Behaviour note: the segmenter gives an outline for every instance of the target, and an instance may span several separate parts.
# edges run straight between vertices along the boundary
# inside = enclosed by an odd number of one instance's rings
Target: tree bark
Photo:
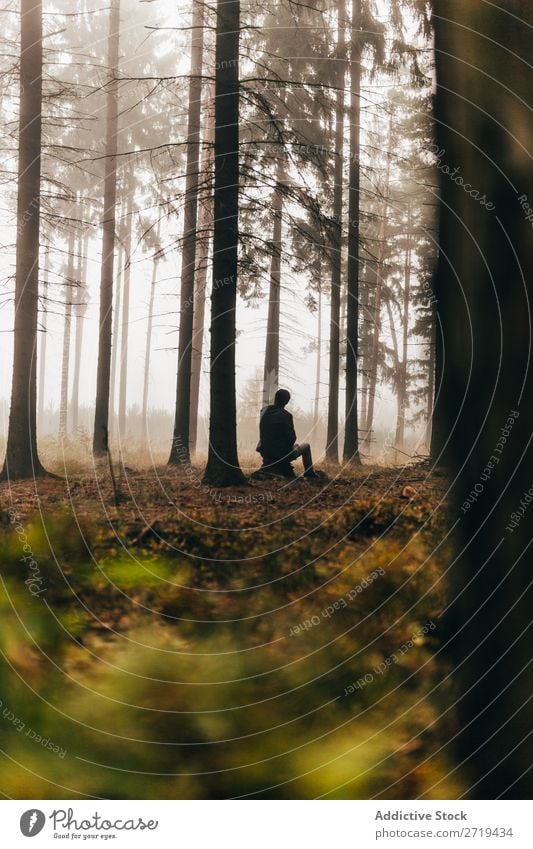
[[[452,468],[452,493],[458,514],[456,553],[449,570],[451,584],[443,634],[451,640],[445,645],[451,659],[458,703],[457,755],[467,795],[473,798],[530,799],[533,791],[531,748],[533,721],[531,685],[532,605],[531,580],[531,501],[533,457],[531,410],[533,406],[533,369],[531,361],[533,266],[531,231],[533,192],[530,143],[533,136],[531,69],[532,3],[510,0],[502,7],[478,0],[435,0],[435,32],[437,87],[435,98],[437,145],[441,153],[440,251],[435,284],[444,353],[435,416],[442,424],[441,458]]]
[[[237,288],[238,254],[239,166],[239,54],[240,0],[217,0],[215,124],[214,240],[213,245],[213,280],[211,304],[210,411],[209,455],[203,482],[212,485],[227,486],[246,482],[238,462],[236,424],[235,349],[236,332],[235,319]]]
[[[276,184],[272,198],[273,227],[271,244],[272,248],[266,339],[263,375],[262,402],[263,407],[272,403],[275,393],[279,387],[280,314],[281,271],[282,231],[283,199],[282,191],[283,181],[282,153],[280,152],[277,169]]]
[[[346,390],[345,435],[343,457],[345,463],[360,465],[358,429],[357,373],[358,365],[359,307],[359,212],[360,190],[360,97],[361,75],[361,41],[362,37],[360,21],[361,11],[361,0],[352,0],[350,75],[351,104],[350,109],[350,151],[349,174],[348,235],[347,302]]]
[[[193,0],[192,32],[191,37],[191,63],[189,83],[188,123],[187,127],[186,178],[180,305],[180,319],[175,417],[173,438],[169,461],[171,465],[190,461],[190,409],[192,348],[193,344],[194,289],[196,266],[197,219],[199,176],[199,155],[201,135],[202,67],[203,63],[204,25],[203,0]]]
[[[121,338],[120,350],[119,377],[118,431],[121,442],[125,438],[126,426],[127,396],[128,354],[129,329],[130,292],[131,270],[131,262],[133,242],[133,215],[134,211],[133,196],[133,178],[129,183],[129,189],[128,193],[125,250],[125,265],[123,281],[122,303]],[[115,347],[118,341],[115,340]]]
[[[397,412],[397,419],[395,441],[395,447],[400,450],[404,449],[406,408],[408,403],[408,345],[409,323],[410,289],[411,265],[411,211],[410,206],[408,210],[407,241],[404,264],[404,280],[402,322],[402,358],[398,377]]]
[[[148,315],[148,320],[146,338],[144,368],[142,411],[142,418],[141,441],[144,447],[147,443],[148,425],[148,406],[149,378],[151,354],[151,346],[153,327],[153,315],[157,278],[158,258],[157,254],[154,258],[152,266],[152,274]]]
[[[205,146],[202,156],[201,172],[205,186],[205,194],[200,204],[199,223],[198,228],[199,240],[198,264],[195,285],[192,352],[191,363],[190,424],[189,443],[192,457],[196,452],[198,429],[199,397],[203,352],[207,276],[213,217],[212,176],[214,157],[214,85],[210,81],[206,94],[206,107]]]
[[[361,399],[361,412],[360,410],[361,421],[366,422],[367,418],[368,404],[368,399],[369,379],[367,363],[368,359],[368,355],[366,351],[362,361]],[[366,431],[364,436],[362,448],[367,448],[370,443],[370,432]]]
[[[338,65],[335,116],[335,148],[334,181],[332,251],[330,325],[328,409],[326,448],[326,457],[328,461],[337,464],[339,457],[338,436],[339,424],[339,383],[340,361],[340,305],[342,250],[343,171],[344,116],[345,56],[345,20],[346,12],[344,0],[340,0],[338,7],[337,42],[337,59]]]
[[[387,298],[386,302],[386,306],[389,319],[389,324],[392,342],[392,354],[396,376],[398,381],[399,381],[401,366],[399,350],[398,337],[394,321],[394,317],[390,298]],[[394,456],[394,461],[397,462],[397,452]]]
[[[73,435],[77,435],[79,424],[79,390],[83,341],[84,320],[88,304],[87,276],[89,239],[86,234],[84,238],[80,237],[77,270],[78,283],[75,301],[76,306],[75,313],[76,317],[75,330],[75,344],[73,370],[72,392],[70,404],[71,414],[71,431]]]
[[[113,429],[115,421],[116,403],[116,397],[118,362],[118,356],[120,332],[120,320],[122,313],[122,295],[126,258],[126,252],[123,244],[119,242],[117,254],[117,260],[115,264],[116,271],[113,296],[114,300],[114,305],[112,323],[112,345],[110,363],[110,385],[109,414],[111,422],[111,429]],[[120,221],[120,214],[118,218]]]
[[[39,353],[39,371],[38,396],[38,426],[42,429],[44,422],[45,379],[46,371],[46,357],[48,322],[48,294],[50,271],[50,246],[48,243],[45,248],[44,268],[42,279],[42,295],[43,303],[42,312],[41,341]]]
[[[116,219],[116,160],[118,136],[118,73],[120,14],[120,0],[111,0],[108,41],[108,70],[110,75],[107,92],[106,137],[104,190],[102,225],[103,233],[101,270],[97,380],[93,444],[93,451],[95,458],[107,453],[109,422],[110,367],[112,340],[112,320],[113,286]]]
[[[386,225],[388,216],[391,152],[392,115],[389,122],[387,159],[384,186],[384,201],[379,233],[378,256],[376,275],[376,286],[374,304],[374,324],[368,381],[368,402],[366,418],[366,439],[370,446],[373,423],[377,380],[380,335],[381,331],[381,301],[384,272],[385,243]]]
[[[436,313],[435,304],[431,303],[431,312],[432,316],[431,321],[429,349],[427,362],[428,378],[426,417],[426,422],[424,444],[426,451],[430,452],[432,427],[432,415],[435,393],[435,354],[437,333],[436,332]]]
[[[38,305],[40,217],[42,72],[42,5],[40,0],[21,0],[20,106],[17,204],[17,226],[15,292],[14,353],[10,412],[6,453],[2,474],[3,479],[21,479],[38,476],[45,473],[38,456],[37,445],[36,404],[37,399],[36,368]]]
[[[319,419],[320,394],[321,388],[321,366],[322,344],[322,291],[320,279],[321,269],[321,263],[319,258],[318,263],[318,277],[319,281],[318,294],[317,325],[317,345],[316,360],[315,383],[315,394],[313,420],[313,427],[316,429]]]
[[[58,436],[60,441],[64,441],[68,434],[68,398],[69,376],[72,315],[72,305],[74,297],[75,239],[74,230],[69,235],[67,251],[67,270],[64,288],[65,301],[61,371],[59,418]]]

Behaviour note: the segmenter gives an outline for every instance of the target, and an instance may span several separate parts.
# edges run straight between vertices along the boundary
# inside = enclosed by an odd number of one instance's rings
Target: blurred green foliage
[[[248,534],[237,516],[232,531],[211,529],[186,519],[171,529],[145,529],[117,520],[113,532],[80,527],[67,511],[25,524],[26,540],[43,581],[40,595],[29,592],[20,538],[11,527],[0,542],[2,573],[0,604],[2,793],[15,798],[221,798],[247,796],[281,798],[455,797],[458,791],[443,743],[454,732],[446,710],[449,700],[437,629],[421,638],[381,675],[371,672],[430,620],[437,622],[443,603],[441,548],[436,555],[437,527],[426,505],[402,506],[402,517],[391,501],[372,511],[351,505],[339,510],[313,532],[299,534],[299,516]],[[347,696],[344,689],[369,673],[372,680]]]

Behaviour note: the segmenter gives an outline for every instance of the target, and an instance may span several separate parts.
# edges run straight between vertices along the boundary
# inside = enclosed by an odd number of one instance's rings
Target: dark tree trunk
[[[442,374],[444,363],[444,341],[439,319],[440,313],[437,302],[435,312],[435,328],[434,332],[435,346],[435,387],[434,391],[435,399],[431,421],[431,441],[429,450],[429,454],[433,463],[437,466],[444,466],[446,463],[446,445],[448,437],[446,430],[446,416],[436,409],[436,404],[440,394],[440,388],[442,384]],[[434,281],[433,288],[436,294],[437,288],[436,278]],[[441,397],[441,404],[443,400]]]
[[[93,444],[93,452],[96,457],[104,455],[107,451],[109,422],[110,370],[111,350],[114,259],[116,220],[116,161],[118,134],[118,85],[117,81],[119,49],[120,0],[111,0],[109,25],[107,66],[110,74],[107,91],[106,138],[104,192],[102,225],[103,233],[100,290],[99,330],[96,397]]]
[[[282,226],[283,203],[282,184],[283,170],[281,164],[281,152],[280,154],[276,184],[272,199],[273,227],[271,245],[272,249],[270,275],[267,327],[263,376],[262,407],[272,403],[275,393],[279,387],[280,314],[281,274]]]
[[[361,75],[361,41],[362,37],[360,21],[361,9],[361,0],[352,0],[350,78],[351,103],[350,108],[350,151],[349,174],[348,235],[347,302],[346,390],[345,432],[343,458],[345,463],[360,465],[358,432],[357,389],[359,319],[359,212],[360,190],[360,97]]]
[[[450,604],[446,616],[458,701],[459,723],[458,756],[469,797],[528,799],[533,792],[531,761],[532,710],[531,675],[532,618],[531,553],[533,454],[530,413],[533,406],[533,369],[531,359],[533,283],[532,227],[533,177],[530,154],[533,132],[530,58],[533,5],[529,2],[510,0],[502,7],[479,0],[435,0],[437,89],[435,101],[437,140],[441,161],[440,251],[436,280],[436,296],[444,349],[435,415],[444,460],[454,471],[453,493],[458,514],[457,553],[451,568]]]
[[[198,258],[198,266],[195,283],[195,299],[193,323],[193,335],[191,364],[190,423],[189,443],[191,455],[196,453],[198,430],[199,397],[203,352],[207,275],[213,218],[212,175],[214,156],[214,87],[211,82],[207,87],[206,102],[206,111],[205,146],[202,158],[201,172],[204,185],[204,196],[200,206],[198,233],[199,237]]]
[[[40,212],[42,72],[42,5],[40,0],[21,0],[20,104],[17,215],[14,342],[14,351],[11,402],[6,453],[2,474],[3,479],[22,479],[45,474],[37,453],[36,412],[36,361],[38,305]]]
[[[193,0],[191,47],[191,67],[190,71],[187,137],[187,154],[181,285],[176,402],[173,440],[169,460],[170,465],[190,461],[190,409],[192,348],[193,344],[194,289],[196,265],[197,231],[197,219],[201,130],[202,70],[204,40],[203,36],[204,28],[203,0]]]
[[[346,13],[344,0],[340,0],[338,7],[337,52],[338,67],[335,118],[335,149],[334,182],[332,251],[330,325],[328,412],[326,447],[326,459],[336,464],[339,458],[338,436],[339,424],[339,383],[340,361],[340,308],[342,241],[343,177],[344,111],[345,59],[345,17]]]
[[[432,415],[435,393],[435,364],[436,332],[436,313],[435,304],[432,302],[431,309],[430,339],[427,364],[428,378],[426,417],[426,426],[425,431],[424,446],[427,451],[430,451],[432,427]]]
[[[205,483],[221,486],[243,483],[245,479],[239,465],[237,450],[235,373],[236,307],[238,258],[239,142],[239,54],[240,0],[217,0],[215,123],[214,241],[213,246],[213,280],[211,304],[210,401],[210,428],[208,461],[204,478]]]
[[[87,275],[88,257],[88,237],[80,238],[77,268],[78,283],[75,300],[75,313],[76,317],[75,330],[75,344],[73,370],[72,392],[70,405],[71,413],[71,432],[76,436],[79,425],[79,390],[83,341],[84,320],[88,304]]]
[[[48,322],[48,294],[50,271],[50,245],[48,244],[45,249],[44,268],[42,278],[42,304],[41,341],[39,353],[39,372],[38,395],[38,426],[42,429],[44,422],[45,379],[46,371],[46,357]]]

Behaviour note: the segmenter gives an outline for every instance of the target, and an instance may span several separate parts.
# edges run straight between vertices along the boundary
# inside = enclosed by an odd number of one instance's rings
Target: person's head
[[[278,389],[275,394],[274,401],[275,404],[281,407],[285,407],[289,401],[291,396],[289,391],[285,389]]]

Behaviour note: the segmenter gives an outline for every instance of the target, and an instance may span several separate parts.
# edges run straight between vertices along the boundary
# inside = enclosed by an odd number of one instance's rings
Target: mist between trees
[[[4,142],[14,153],[4,174],[4,194],[13,219],[4,227],[3,272],[8,293],[11,289],[15,234],[26,252],[37,237],[40,261],[23,270],[38,308],[26,330],[34,337],[35,411],[30,423],[47,458],[54,445],[79,442],[81,420],[97,454],[129,438],[162,452],[168,428],[158,431],[158,416],[174,416],[174,431],[194,450],[207,451],[207,434],[198,435],[198,418],[210,415],[209,379],[213,326],[206,304],[220,286],[231,317],[237,292],[237,411],[240,449],[253,453],[253,425],[266,393],[259,376],[277,362],[277,380],[291,389],[299,428],[319,454],[344,457],[378,456],[389,415],[397,417],[393,459],[429,450],[434,360],[434,312],[426,294],[436,254],[434,239],[434,156],[427,152],[431,141],[430,90],[432,78],[427,23],[411,3],[395,3],[395,24],[388,29],[388,12],[340,5],[296,10],[278,3],[260,9],[243,9],[234,44],[215,48],[216,11],[199,3],[175,8],[160,0],[151,4],[115,0],[111,7],[88,9],[55,2],[44,20],[43,85],[19,79],[9,56],[17,47],[16,11],[5,13],[3,94],[7,109]],[[42,147],[34,134],[32,153],[40,189],[15,217],[16,111],[27,95],[29,110],[42,102]],[[220,128],[239,125],[222,157],[237,157],[235,205],[227,216],[223,192],[232,192],[231,182],[214,195],[216,106],[230,104],[239,111],[220,116]],[[38,5],[30,4],[26,18],[33,35],[38,37]],[[217,220],[223,233],[223,246],[212,249]],[[1,391],[7,400],[10,380],[5,372]],[[35,71],[41,57],[24,55]],[[229,246],[238,217],[238,244]],[[222,350],[232,352],[232,329],[228,338]],[[171,393],[177,366],[179,391]],[[352,355],[356,324],[357,356]],[[213,204],[220,196],[222,216]]]
[[[413,539],[447,500],[460,516],[438,541],[427,542],[435,553],[454,531],[454,551],[429,557],[414,551],[434,583],[447,583],[431,663],[452,664],[458,731],[449,737],[473,798],[531,798],[531,606],[529,509],[533,455],[529,411],[533,403],[531,360],[531,90],[530,66],[533,4],[511,0],[500,6],[480,0],[359,0],[313,3],[171,2],[23,0],[2,9],[0,92],[3,104],[1,266],[3,290],[1,391],[6,422],[3,481],[62,486],[49,472],[90,471],[99,494],[104,476],[120,524],[126,461],[156,467],[157,486],[165,477],[190,499],[184,469],[194,471],[197,499],[225,488],[251,486],[259,411],[280,386],[290,389],[299,441],[310,441],[341,489],[337,532],[347,547],[385,529],[384,562],[400,516]],[[353,487],[365,465],[410,463],[415,458],[441,473],[439,502],[398,511],[397,498],[417,501],[409,485],[369,521]],[[248,553],[237,532],[242,509],[231,527],[201,536],[192,518],[167,532],[180,546],[184,527],[202,592],[231,579]],[[65,607],[55,562],[32,558],[34,589],[41,564],[56,581],[42,595],[20,588],[19,549],[6,534],[4,565],[14,596],[58,656],[65,648],[46,602],[52,594]],[[175,729],[198,743],[194,784],[185,793],[248,795],[239,775],[221,787],[206,777],[203,748],[220,726],[198,723],[185,696]],[[269,555],[256,558],[273,585],[279,580],[320,582],[332,563],[307,562],[330,532],[317,522],[324,539],[298,535],[297,565]],[[160,585],[176,565],[149,551],[145,557],[156,585],[127,562],[126,579],[150,609],[157,588],[161,615],[189,613],[182,599]],[[101,601],[103,573],[87,567],[87,548],[66,547],[82,590]],[[413,565],[405,562],[406,582],[388,567],[365,595],[404,592]],[[380,661],[409,687],[407,671],[429,652],[414,636],[404,663]],[[345,659],[321,657],[328,686],[312,693],[331,706],[332,680]],[[302,797],[324,795],[348,782],[335,775],[302,786]],[[176,691],[158,690],[147,674],[150,701],[172,715]],[[192,664],[208,677],[219,673],[218,642],[210,630],[206,652],[214,666]],[[140,773],[152,775],[154,756],[138,752],[135,721],[130,729]],[[174,682],[181,680],[182,632],[172,633]],[[227,675],[252,682],[253,651]],[[381,643],[379,657],[392,658],[379,620],[365,625]],[[351,623],[334,651],[356,657]],[[136,547],[159,535],[143,527],[128,528]],[[258,794],[279,779],[268,773],[251,774]],[[133,665],[154,672],[154,654],[144,648]],[[352,735],[347,705],[336,705],[339,728]],[[340,608],[310,639],[344,623]],[[71,544],[62,517],[56,520],[56,545]],[[95,795],[115,795],[114,776],[95,786]],[[389,776],[378,785],[355,782],[356,792],[380,793]],[[233,630],[227,638],[228,656],[243,651]],[[376,665],[371,688],[360,687],[362,704],[378,688]],[[281,666],[273,637],[267,672]],[[108,540],[111,573],[124,567]],[[243,607],[226,620],[223,600],[219,621],[245,621]],[[121,733],[123,713],[116,705],[108,711]],[[271,503],[253,507],[264,519],[269,528]],[[22,628],[7,600],[4,605],[13,630]],[[84,752],[92,752],[95,740],[84,729]],[[310,776],[316,763],[301,759],[302,775]],[[123,691],[133,705],[137,696],[129,680]],[[13,651],[13,641],[1,631],[2,650]],[[411,785],[421,797],[432,778]],[[226,773],[225,754],[216,756],[217,772]],[[99,760],[113,759],[100,739]],[[144,726],[156,743],[161,726]],[[283,644],[296,653],[302,635]],[[144,498],[149,490],[142,475],[136,478]],[[255,681],[242,703],[255,702]],[[390,481],[398,471],[373,469]],[[147,788],[132,782],[132,799]],[[41,496],[37,489],[28,498],[34,509]],[[195,623],[207,622],[200,603]],[[178,780],[165,793],[184,791]],[[421,582],[420,599],[432,590]]]

